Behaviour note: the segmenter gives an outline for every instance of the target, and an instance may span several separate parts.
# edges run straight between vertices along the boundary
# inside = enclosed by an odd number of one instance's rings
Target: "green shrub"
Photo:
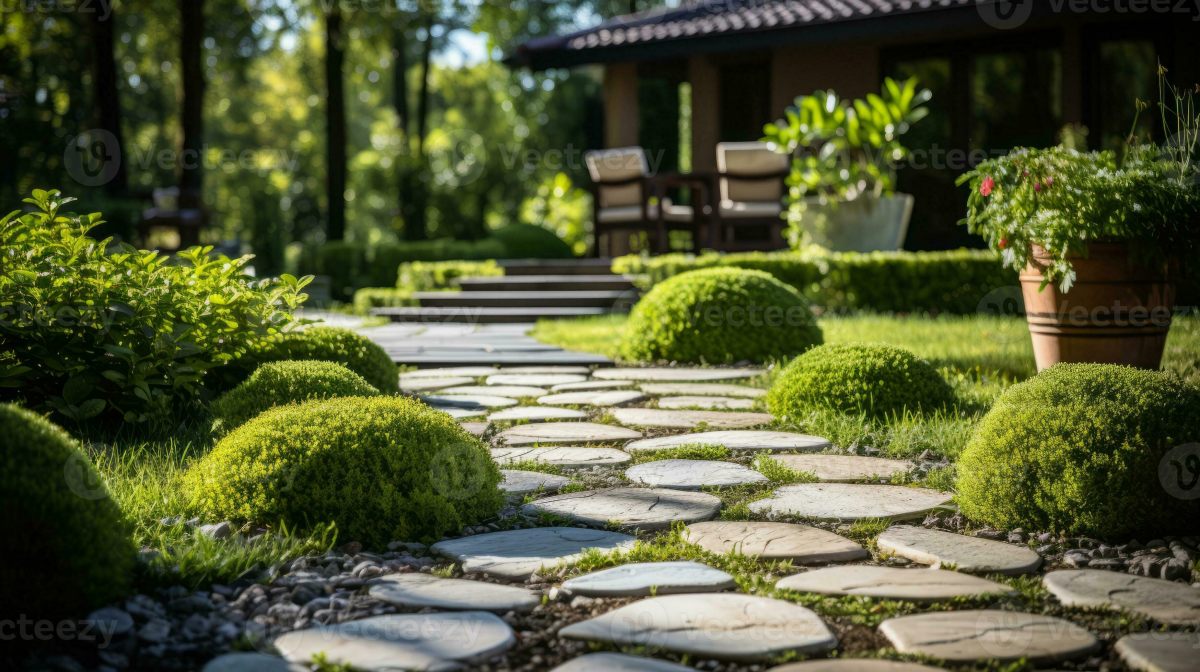
[[[3,569],[0,573],[0,612],[13,620],[21,615],[33,619],[77,618],[126,592],[132,577],[135,554],[121,511],[109,496],[89,459],[65,432],[37,414],[14,405],[1,404],[0,415],[0,496],[4,513],[0,529],[0,552],[3,556]]]
[[[449,416],[406,397],[347,397],[275,408],[251,420],[222,439],[211,452],[194,465],[184,479],[190,500],[203,514],[215,520],[224,518],[304,526],[335,521],[342,539],[359,541],[376,550],[393,540],[429,542],[496,513],[505,499],[496,486],[502,478],[486,447]]]
[[[312,360],[335,362],[343,365],[363,378],[376,389],[385,394],[395,394],[399,392],[399,373],[396,365],[382,347],[365,337],[347,329],[328,327],[311,327],[302,332],[292,332],[264,340],[255,346],[245,364],[253,366],[265,362],[291,360],[305,361]]]
[[[380,393],[361,376],[340,364],[326,361],[282,361],[264,363],[244,382],[218,399],[213,405],[214,416],[220,419],[223,431],[230,431],[270,408],[304,401],[347,396],[376,396]]]
[[[807,301],[793,288],[762,272],[727,268],[717,268],[687,273],[670,279],[655,287],[638,302],[631,314],[620,343],[620,355],[627,360],[647,361],[667,360],[694,363],[723,363],[747,359],[755,361],[792,356],[822,342],[822,335]]]
[[[1200,500],[1186,500],[1172,495],[1167,489],[1177,478],[1190,479],[1186,456],[1177,456],[1174,468],[1168,454],[1174,447],[1200,440],[1200,391],[1169,374],[1112,365],[1088,364],[1059,364],[1006,391],[980,423],[958,462],[958,499],[964,513],[972,519],[1005,529],[1050,530],[1112,539],[1135,533],[1141,538],[1193,530],[1200,519]]]
[[[954,399],[952,388],[929,363],[907,350],[883,344],[827,344],[811,350],[791,362],[780,374],[767,396],[768,405],[775,417],[799,419],[816,410],[830,409],[850,413],[863,413],[874,416],[888,415],[906,410],[928,412],[951,405]]]
[[[420,305],[418,300],[411,298],[411,291],[387,287],[367,287],[355,291],[353,297],[353,307],[356,315],[369,315],[372,308],[411,307],[416,307]]]
[[[455,288],[459,279],[465,277],[504,276],[504,270],[494,260],[476,261],[458,261],[426,262],[412,262],[399,266],[396,288],[412,292],[441,290]]]
[[[505,249],[504,258],[515,259],[525,258],[546,259],[569,259],[575,256],[570,245],[545,227],[524,223],[512,223],[491,232],[492,238],[501,242]]]

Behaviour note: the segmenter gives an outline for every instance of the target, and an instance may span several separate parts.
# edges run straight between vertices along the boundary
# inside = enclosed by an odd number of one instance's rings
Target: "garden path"
[[[491,324],[446,324],[392,323],[384,326],[361,328],[360,332],[383,347],[397,364],[421,367],[476,365],[518,366],[523,365],[587,365],[612,366],[612,361],[601,355],[571,351],[538,342],[526,334],[535,326],[531,323]]]

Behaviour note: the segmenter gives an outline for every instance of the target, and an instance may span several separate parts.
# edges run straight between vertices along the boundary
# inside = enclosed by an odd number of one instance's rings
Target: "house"
[[[917,202],[905,247],[912,249],[945,249],[975,242],[957,222],[965,211],[966,188],[955,188],[954,178],[983,157],[1001,154],[1014,147],[1056,145],[1061,128],[1069,124],[1086,126],[1088,147],[1120,149],[1133,124],[1135,99],[1154,101],[1158,99],[1157,63],[1169,68],[1171,82],[1189,88],[1200,79],[1200,2],[1187,0],[696,0],[683,0],[679,6],[616,17],[588,30],[531,40],[517,48],[507,62],[537,70],[599,64],[604,68],[604,142],[607,147],[638,145],[665,155],[660,170],[713,171],[717,142],[758,140],[765,124],[781,118],[796,96],[833,88],[844,99],[879,91],[883,78],[916,76],[932,91],[931,112],[905,139],[916,152],[912,164],[901,169],[900,190],[916,195]],[[1139,119],[1138,135],[1158,139],[1153,108]]]

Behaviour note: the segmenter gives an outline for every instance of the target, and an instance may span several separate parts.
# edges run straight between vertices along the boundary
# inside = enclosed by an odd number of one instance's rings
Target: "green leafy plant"
[[[312,327],[302,331],[295,331],[262,340],[255,345],[243,365],[249,367],[264,362],[292,360],[313,360],[334,362],[342,365],[361,376],[372,386],[385,395],[399,393],[399,372],[397,366],[383,348],[368,338],[347,329],[330,327]]]
[[[521,220],[554,232],[569,245],[576,255],[583,255],[587,249],[587,239],[591,221],[591,196],[583,189],[575,186],[567,173],[558,173],[544,180],[538,187],[536,193],[528,197],[522,202],[520,212]]]
[[[320,361],[282,361],[263,364],[242,384],[218,398],[213,405],[213,414],[220,421],[222,430],[229,431],[243,424],[259,414],[274,407],[309,400],[348,396],[376,396],[380,393],[362,377],[339,363]]]

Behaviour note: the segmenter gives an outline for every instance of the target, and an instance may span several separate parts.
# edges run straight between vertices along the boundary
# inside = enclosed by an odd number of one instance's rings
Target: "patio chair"
[[[781,201],[785,193],[784,178],[790,173],[790,155],[776,152],[773,144],[762,142],[734,142],[717,144],[717,157],[719,188],[719,201],[713,215],[713,245],[720,250],[779,249],[787,247],[783,234],[786,223],[781,217],[783,210]],[[748,227],[767,227],[769,239],[739,240],[735,231]]]
[[[614,256],[631,251],[615,237],[618,232],[633,233],[645,231],[653,250],[660,253],[667,251],[669,229],[690,227],[694,219],[692,207],[676,205],[664,200],[662,209],[650,203],[651,197],[656,195],[653,181],[648,175],[648,164],[642,147],[626,147],[590,152],[584,157],[592,182],[595,244],[592,249],[597,256]],[[602,246],[601,236],[606,234],[607,239]]]

